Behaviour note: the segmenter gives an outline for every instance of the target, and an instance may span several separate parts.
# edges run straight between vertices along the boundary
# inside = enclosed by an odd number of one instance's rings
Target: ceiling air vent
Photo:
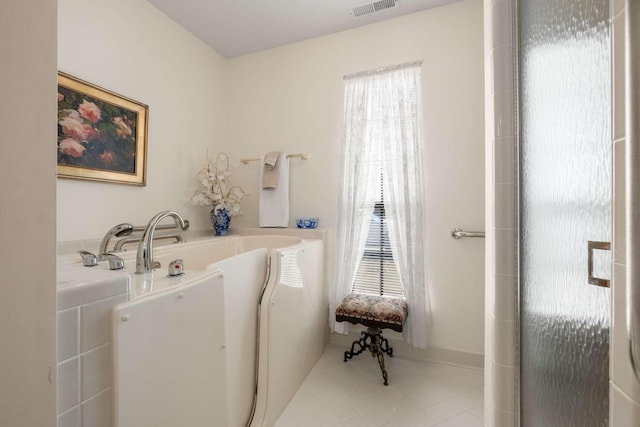
[[[400,1],[396,0],[382,0],[366,4],[352,8],[351,13],[353,17],[358,17],[383,10],[398,7]]]

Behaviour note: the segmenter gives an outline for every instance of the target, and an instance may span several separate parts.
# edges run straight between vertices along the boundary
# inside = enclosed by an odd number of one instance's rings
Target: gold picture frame
[[[148,113],[148,106],[62,72],[58,72],[58,102],[57,173],[58,177],[144,186],[146,185],[146,168]]]

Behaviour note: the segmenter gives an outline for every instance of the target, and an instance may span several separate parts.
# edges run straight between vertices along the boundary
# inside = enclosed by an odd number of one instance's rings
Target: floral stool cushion
[[[395,297],[377,296],[357,294],[348,294],[342,301],[336,310],[336,321],[342,322],[345,321],[355,324],[359,324],[381,328],[388,328],[401,333],[408,311],[408,305],[404,299]]]

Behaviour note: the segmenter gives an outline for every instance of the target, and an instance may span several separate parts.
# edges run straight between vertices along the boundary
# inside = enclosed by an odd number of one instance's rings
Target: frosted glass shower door
[[[609,25],[609,2],[601,0],[521,0],[519,4],[520,52],[520,107],[521,111],[520,174],[521,223],[520,234],[520,406],[522,425],[526,427],[579,426],[608,426],[608,357],[610,314],[610,289],[588,283],[589,242],[611,242],[610,36]],[[606,279],[610,278],[610,252],[600,249],[592,249],[595,276]]]

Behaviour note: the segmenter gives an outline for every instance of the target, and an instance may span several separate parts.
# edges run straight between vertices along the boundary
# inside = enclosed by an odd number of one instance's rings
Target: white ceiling
[[[148,0],[154,5],[223,56],[228,58],[255,52],[380,21],[454,2],[459,0],[399,0],[399,6],[357,17],[353,17],[350,12],[352,8],[373,2],[373,0],[187,0]]]

